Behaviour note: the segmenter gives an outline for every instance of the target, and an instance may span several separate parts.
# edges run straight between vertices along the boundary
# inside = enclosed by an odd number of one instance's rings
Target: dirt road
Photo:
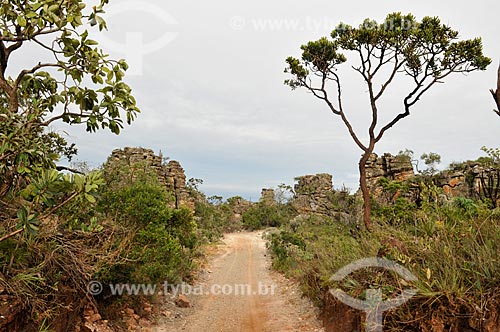
[[[192,306],[188,309],[181,309],[182,319],[166,319],[160,325],[159,332],[272,332],[304,332],[323,331],[316,317],[316,311],[310,303],[301,297],[296,287],[277,273],[270,270],[270,260],[266,253],[265,243],[260,233],[236,233],[225,236],[221,252],[211,261],[207,275],[201,283],[184,290]]]

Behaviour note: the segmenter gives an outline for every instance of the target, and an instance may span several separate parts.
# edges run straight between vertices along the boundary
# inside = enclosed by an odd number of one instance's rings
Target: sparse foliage
[[[213,205],[221,205],[223,201],[223,197],[222,196],[214,195],[207,198],[208,202]]]
[[[190,178],[187,182],[187,184],[186,184],[188,188],[195,191],[199,191],[199,186],[203,184],[203,180],[202,179],[194,178]]]
[[[440,164],[441,160],[441,156],[439,154],[432,152],[428,153],[426,153],[422,154],[420,158],[424,163],[427,167],[426,169],[421,172],[422,174],[427,175],[434,175],[438,172],[437,165]]]
[[[285,204],[290,202],[290,201],[294,196],[295,195],[293,187],[289,185],[283,183],[279,185],[278,185],[276,189],[275,190],[275,200],[280,204]]]

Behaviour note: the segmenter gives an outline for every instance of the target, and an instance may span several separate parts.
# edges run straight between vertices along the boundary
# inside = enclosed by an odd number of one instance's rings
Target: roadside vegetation
[[[209,203],[200,192],[195,192],[198,198],[195,211],[182,207],[178,209],[172,208],[173,194],[160,184],[156,173],[140,165],[123,167],[119,165],[88,173],[99,180],[90,199],[76,199],[69,202],[43,219],[36,229],[11,237],[0,242],[0,291],[6,300],[5,305],[12,306],[15,310],[7,311],[12,321],[4,326],[13,330],[37,331],[45,326],[50,332],[73,328],[81,323],[83,311],[89,306],[96,306],[104,319],[111,319],[111,324],[119,324],[114,328],[120,328],[118,313],[124,307],[142,306],[143,299],[133,296],[112,296],[109,284],[154,284],[190,282],[203,259],[204,246],[218,241],[225,231],[231,230],[231,210],[227,202],[217,206]],[[90,293],[88,287],[90,281],[98,281],[104,288],[96,294]],[[6,233],[4,224],[0,230],[2,235]],[[35,191],[33,182],[27,189]],[[57,179],[61,174],[54,171],[54,175]],[[46,191],[43,195],[52,195]]]
[[[498,182],[489,182],[496,187],[474,193],[467,197],[449,197],[435,184],[436,174],[425,173],[403,182],[391,181],[382,178],[381,185],[385,188],[382,197],[397,197],[383,204],[372,201],[374,226],[371,232],[358,229],[359,217],[354,215],[349,223],[341,223],[326,216],[312,215],[287,222],[283,220],[281,227],[267,232],[274,268],[300,283],[305,294],[324,310],[325,317],[336,315],[331,302],[338,304],[328,290],[340,288],[355,298],[364,299],[367,289],[375,288],[383,290],[384,300],[395,297],[405,289],[414,288],[419,290],[418,295],[408,302],[384,315],[384,331],[464,331],[473,329],[477,331],[494,331],[498,326],[498,301],[500,293],[500,211],[485,194],[497,190]],[[408,269],[419,279],[415,282],[406,282],[392,272],[377,269],[362,269],[351,274],[342,283],[330,280],[334,273],[357,260],[370,257],[383,257],[398,263]],[[489,155],[470,162],[455,163],[445,172],[478,164],[489,169],[500,169],[500,164],[495,159],[496,149],[483,149]],[[360,313],[350,327],[353,331],[360,326]],[[408,194],[416,189],[419,193],[418,203]],[[340,315],[334,319],[346,319]],[[359,197],[356,204],[361,205]]]
[[[63,135],[50,131],[50,124],[63,123],[74,126],[84,125],[89,133],[106,129],[118,135],[125,124],[131,124],[139,112],[132,90],[123,80],[128,66],[124,60],[110,59],[86,29],[104,30],[107,24],[101,16],[109,0],[102,0],[92,8],[81,0],[59,1],[42,0],[38,1],[3,1],[0,5],[0,325],[0,331],[71,331],[81,324],[84,312],[101,313],[112,318],[115,313],[105,310],[112,301],[123,307],[130,299],[109,297],[106,287],[96,295],[88,289],[89,281],[96,280],[103,284],[180,282],[191,278],[203,244],[218,240],[228,223],[224,218],[224,210],[210,206],[201,193],[192,192],[199,200],[196,211],[170,207],[174,196],[160,185],[157,176],[146,169],[135,166],[91,170],[67,168],[58,164],[64,159],[70,162],[77,153],[76,145],[67,141]],[[17,69],[9,65],[22,58],[32,60],[32,67]],[[32,59],[31,54],[40,54],[40,59]]]

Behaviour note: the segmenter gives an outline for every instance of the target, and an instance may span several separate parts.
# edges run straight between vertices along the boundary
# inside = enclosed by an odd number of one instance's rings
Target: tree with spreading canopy
[[[331,39],[324,37],[301,46],[302,54],[300,59],[290,57],[286,59],[288,65],[285,71],[293,77],[284,82],[293,89],[303,88],[325,103],[334,116],[338,116],[346,127],[351,137],[363,153],[359,163],[360,183],[364,204],[363,213],[363,220],[367,229],[371,229],[371,217],[370,191],[367,184],[366,163],[374,151],[375,146],[389,129],[409,115],[412,108],[426,92],[449,76],[454,73],[466,73],[485,69],[492,61],[483,55],[481,38],[460,41],[458,32],[444,24],[436,17],[425,17],[419,23],[412,14],[393,13],[388,15],[382,24],[368,18],[357,28],[344,24],[337,26],[331,34]],[[355,129],[349,119],[347,110],[343,102],[341,76],[338,72],[338,68],[348,61],[348,56],[353,58],[352,69],[359,74],[368,91],[370,124],[367,131],[368,137],[365,142]],[[402,97],[402,110],[389,121],[380,125],[379,107],[383,96],[401,75],[409,78],[408,90]]]
[[[101,0],[98,6],[87,8],[83,0],[13,0],[0,2],[0,212],[0,221],[18,220],[16,231],[1,237],[0,241],[26,230],[35,232],[41,220],[74,199],[81,197],[88,201],[94,201],[93,194],[101,181],[96,173],[85,177],[78,175],[65,175],[57,172],[56,162],[62,155],[71,158],[77,149],[60,135],[49,130],[52,123],[63,122],[71,125],[84,124],[90,133],[104,127],[118,135],[125,121],[130,124],[139,111],[130,87],[122,81],[128,64],[123,60],[116,61],[109,58],[90,37],[87,27],[95,26],[102,30],[106,28],[106,23],[100,15],[109,0]],[[21,68],[16,67],[31,60],[31,65]],[[12,224],[8,223],[4,227],[8,230]]]

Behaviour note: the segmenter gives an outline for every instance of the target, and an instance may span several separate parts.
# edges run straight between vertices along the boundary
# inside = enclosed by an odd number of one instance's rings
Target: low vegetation
[[[110,290],[106,287],[98,294],[90,294],[87,285],[93,279],[104,285],[126,283],[150,284],[177,283],[191,280],[202,252],[202,245],[216,241],[221,237],[229,222],[224,208],[211,205],[200,199],[194,212],[184,208],[172,208],[173,195],[159,183],[158,176],[144,167],[134,167],[107,167],[101,172],[95,171],[89,174],[99,185],[92,187],[93,193],[91,197],[72,200],[50,215],[39,228],[20,236],[11,237],[1,242],[0,263],[2,267],[0,287],[3,293],[9,295],[9,304],[15,304],[19,309],[30,314],[16,317],[19,321],[13,322],[14,326],[36,330],[43,325],[54,330],[73,327],[80,322],[82,310],[90,303],[102,308],[101,314],[115,315],[106,308],[117,301],[133,306],[137,299],[129,299],[110,296]],[[59,173],[54,173],[54,179],[63,183]],[[31,193],[36,190],[29,186],[23,191]],[[84,177],[75,177],[74,182],[83,181]],[[27,219],[31,216],[20,216]]]
[[[330,289],[340,288],[357,298],[363,299],[366,289],[381,288],[386,299],[393,297],[408,288],[418,288],[418,295],[402,306],[386,314],[384,331],[425,331],[456,328],[461,331],[470,330],[493,331],[494,319],[498,313],[498,298],[500,294],[500,210],[481,198],[455,197],[450,199],[432,181],[431,174],[400,183],[383,180],[384,191],[392,198],[397,190],[399,197],[387,204],[373,204],[374,229],[369,233],[356,227],[356,219],[349,223],[340,223],[325,216],[312,215],[298,222],[284,222],[279,229],[268,232],[269,246],[273,254],[273,267],[299,281],[304,292],[328,313],[328,304],[332,297],[327,294]],[[351,274],[341,282],[332,282],[331,278],[335,272],[357,260],[369,257],[383,257],[396,262],[407,268],[419,279],[415,282],[406,282],[392,273],[375,269],[363,269]],[[420,195],[418,204],[404,194],[415,188],[415,181]]]

